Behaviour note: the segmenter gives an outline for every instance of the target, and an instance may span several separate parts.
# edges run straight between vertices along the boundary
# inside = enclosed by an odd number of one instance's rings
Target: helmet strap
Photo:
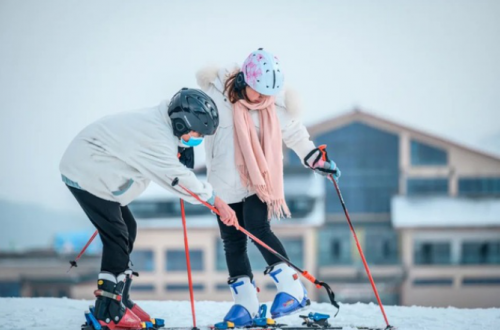
[[[243,91],[247,85],[246,81],[245,83],[244,73],[240,71],[235,77],[234,88],[238,95],[239,99],[245,99],[245,97],[243,93]]]

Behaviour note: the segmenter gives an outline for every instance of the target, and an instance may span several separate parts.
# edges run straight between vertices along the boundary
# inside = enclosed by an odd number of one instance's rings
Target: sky
[[[286,85],[298,91],[302,99],[304,124],[314,124],[357,108],[441,137],[500,156],[500,2],[483,0],[365,1],[280,0],[228,1],[152,1],[0,0],[0,199],[36,204],[55,209],[76,209],[77,205],[60,180],[58,165],[66,146],[83,127],[105,115],[154,105],[172,96],[180,87],[196,87],[195,72],[208,64],[225,65],[242,62],[251,51],[262,47],[278,56],[285,74]],[[198,165],[204,161],[198,156]]]

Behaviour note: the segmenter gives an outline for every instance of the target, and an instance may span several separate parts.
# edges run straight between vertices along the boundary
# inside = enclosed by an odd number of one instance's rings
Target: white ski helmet
[[[284,77],[279,64],[278,58],[272,54],[260,48],[258,50],[251,53],[243,63],[241,70],[243,72],[245,83],[260,94],[270,96],[275,95],[282,89],[284,81]]]

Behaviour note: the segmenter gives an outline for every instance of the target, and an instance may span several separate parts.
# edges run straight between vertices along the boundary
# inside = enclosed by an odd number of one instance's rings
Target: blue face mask
[[[203,142],[203,138],[201,137],[194,137],[190,136],[189,140],[187,141],[181,138],[181,143],[186,146],[191,147],[195,147],[199,145]]]

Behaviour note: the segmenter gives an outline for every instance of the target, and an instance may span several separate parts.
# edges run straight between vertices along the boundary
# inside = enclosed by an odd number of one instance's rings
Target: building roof
[[[367,112],[361,110],[357,108],[346,113],[321,122],[317,124],[308,126],[308,130],[313,138],[327,132],[349,124],[356,121],[365,123],[371,126],[374,126],[383,130],[396,133],[407,132],[415,137],[439,144],[451,146],[469,152],[498,161],[500,161],[500,157],[481,151],[429,133],[412,128]]]
[[[467,228],[482,227],[500,227],[500,198],[471,198],[440,196],[432,197],[426,196],[418,197],[396,196],[391,199],[392,223],[395,228],[421,228],[430,227],[434,228],[445,227]]]

